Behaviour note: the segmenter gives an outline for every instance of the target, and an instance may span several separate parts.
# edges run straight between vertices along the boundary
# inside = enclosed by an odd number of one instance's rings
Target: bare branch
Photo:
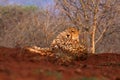
[[[98,39],[95,41],[95,44],[99,42],[107,30],[108,28],[107,26],[102,32]]]

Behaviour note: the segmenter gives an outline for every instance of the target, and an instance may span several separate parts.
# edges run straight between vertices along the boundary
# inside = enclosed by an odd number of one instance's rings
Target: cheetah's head
[[[65,29],[70,33],[66,35],[67,37],[71,36],[72,40],[76,40],[79,41],[79,30],[73,27],[69,27],[68,29]]]

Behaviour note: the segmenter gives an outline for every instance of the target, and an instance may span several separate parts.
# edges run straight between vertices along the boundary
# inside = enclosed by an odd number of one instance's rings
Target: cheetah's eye
[[[71,32],[75,32],[73,29]]]

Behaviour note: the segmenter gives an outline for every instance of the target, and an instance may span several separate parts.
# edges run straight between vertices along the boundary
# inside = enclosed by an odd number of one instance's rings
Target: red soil
[[[85,59],[81,59],[76,61],[72,61],[71,63],[62,64],[60,65],[54,57],[40,56],[39,54],[31,53],[22,49],[14,48],[15,49],[9,48],[2,48],[1,46],[0,51],[0,80],[120,80],[120,54],[112,53],[106,53],[90,55]]]

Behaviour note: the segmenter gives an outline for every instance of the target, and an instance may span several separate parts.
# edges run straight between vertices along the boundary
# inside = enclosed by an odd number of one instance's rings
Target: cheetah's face
[[[72,28],[68,28],[69,33],[71,34],[72,40],[75,40],[79,41],[79,30],[76,29],[76,28],[70,27]],[[65,35],[69,37],[71,35]]]

